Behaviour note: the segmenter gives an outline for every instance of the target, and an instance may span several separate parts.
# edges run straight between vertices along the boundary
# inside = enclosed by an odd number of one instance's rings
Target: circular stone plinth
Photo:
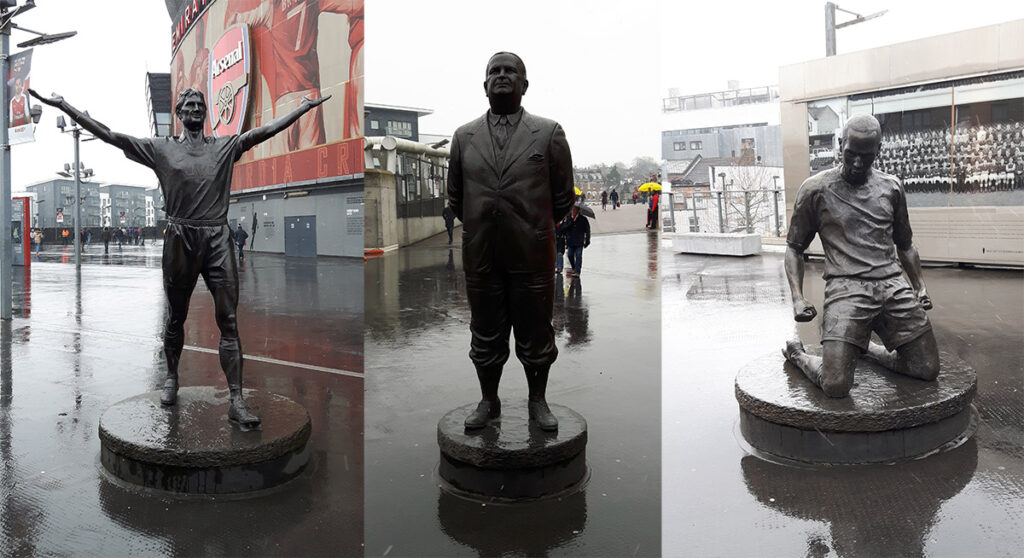
[[[310,416],[301,405],[281,395],[249,389],[243,391],[248,407],[263,421],[257,429],[245,431],[227,418],[230,400],[228,390],[204,386],[179,388],[177,404],[167,407],[160,405],[160,391],[149,392],[116,403],[105,412],[100,420],[101,462],[106,470],[121,480],[149,488],[187,494],[224,494],[245,492],[270,488],[294,478],[303,470],[309,459],[307,444],[311,430]]]
[[[847,398],[830,398],[777,352],[751,362],[740,371],[735,381],[735,394],[740,406],[740,429],[747,442],[757,449],[779,456],[800,461],[839,463],[882,462],[915,457],[933,451],[963,434],[970,424],[972,402],[977,383],[975,370],[958,358],[945,352],[940,354],[940,373],[936,381],[925,381],[898,374],[864,359],[858,359],[853,388]],[[808,352],[820,352],[820,347],[811,347]]]
[[[481,429],[465,430],[463,421],[476,407],[475,403],[449,411],[438,423],[437,433],[441,456],[439,475],[455,492],[465,495],[503,500],[518,500],[543,498],[562,494],[580,485],[587,476],[585,453],[587,438],[587,424],[583,416],[564,406],[551,404],[550,409],[560,422],[557,432],[545,432],[529,422],[526,401],[502,403],[502,416]]]

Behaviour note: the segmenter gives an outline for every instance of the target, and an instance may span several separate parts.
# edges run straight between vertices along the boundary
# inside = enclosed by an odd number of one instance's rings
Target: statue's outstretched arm
[[[30,94],[44,104],[57,108],[69,116],[83,128],[98,138],[120,149],[124,149],[130,137],[113,131],[90,116],[70,105],[62,96],[55,94],[51,97],[45,98],[40,95],[33,89],[29,89]]]
[[[304,98],[299,107],[289,113],[275,119],[263,126],[248,131],[242,134],[240,138],[243,152],[269,139],[284,130],[298,120],[302,115],[323,103],[333,96],[329,95],[328,96],[316,99]]]

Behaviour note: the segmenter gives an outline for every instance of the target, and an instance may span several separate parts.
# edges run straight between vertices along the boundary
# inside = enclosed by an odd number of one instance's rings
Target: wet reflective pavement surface
[[[978,428],[975,435],[957,448],[917,460],[887,465],[795,467],[766,461],[747,452],[738,430],[739,409],[734,394],[734,380],[739,369],[768,353],[780,351],[786,340],[799,335],[805,344],[819,343],[819,319],[804,325],[794,323],[781,251],[747,258],[707,257],[672,254],[666,241],[662,252],[663,350],[663,553],[667,556],[1016,556],[1024,545],[1024,349],[1024,275],[1019,271],[925,267],[924,277],[936,308],[928,312],[941,350],[964,360],[977,371]],[[810,261],[805,274],[805,291],[819,309],[823,298],[822,264]]]
[[[287,258],[277,254],[247,253],[239,267],[240,299],[237,315],[244,354],[341,370],[362,372],[362,312],[363,306],[362,261],[350,258]],[[155,268],[155,282],[148,285],[159,298],[154,303],[161,309],[163,304],[161,265],[162,241],[150,241],[144,246],[125,245],[121,249],[112,243],[105,255],[102,244],[94,244],[83,250],[82,265],[121,266]],[[213,302],[200,277],[192,298],[186,330],[185,345],[217,350],[220,333],[213,318]],[[33,257],[33,262],[74,264],[74,246],[44,246],[42,253]],[[108,313],[119,313],[119,295],[128,286],[112,284],[110,288],[96,287],[100,291],[113,295],[110,300],[93,302],[112,306]],[[125,272],[125,285],[132,285],[138,280],[131,272]],[[29,314],[32,310],[30,293],[22,305]],[[164,318],[162,308],[156,322],[161,326]],[[129,320],[131,316],[123,313],[117,320]],[[196,320],[194,316],[204,316],[210,319]],[[23,269],[15,267],[15,276]],[[159,326],[155,331],[158,336],[162,330]],[[15,292],[15,306],[19,295]]]
[[[244,386],[283,395],[304,406],[312,421],[310,466],[297,478],[277,488],[247,497],[177,497],[133,488],[114,481],[100,469],[97,429],[101,414],[114,403],[159,387],[165,369],[160,338],[164,311],[159,246],[125,248],[121,254],[87,256],[78,280],[73,264],[61,263],[74,249],[53,255],[45,249],[27,277],[16,267],[14,320],[2,323],[0,347],[0,554],[15,556],[46,555],[353,555],[362,551],[362,348],[356,340],[362,331],[362,262],[337,259],[295,260],[276,255],[249,254],[240,275],[239,327],[245,355]],[[200,280],[192,299],[180,372],[182,386],[208,385],[225,387],[216,352],[217,337],[210,296]]]
[[[371,556],[518,556],[649,556],[661,553],[660,398],[660,308],[656,235],[640,234],[597,235],[584,253],[582,280],[576,282],[556,281],[554,320],[559,357],[552,368],[547,394],[549,402],[566,405],[585,417],[588,427],[587,461],[592,475],[584,491],[558,499],[512,505],[493,505],[462,499],[440,490],[436,474],[440,456],[436,431],[438,420],[450,410],[479,400],[479,388],[469,356],[469,315],[459,247],[448,248],[446,234],[367,262],[366,512],[366,555]],[[521,364],[513,356],[506,365],[500,392],[503,401],[526,400],[527,388]]]

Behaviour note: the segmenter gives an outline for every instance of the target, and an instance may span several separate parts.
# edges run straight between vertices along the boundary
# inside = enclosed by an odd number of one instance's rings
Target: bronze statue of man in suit
[[[515,332],[516,355],[524,366],[529,388],[528,410],[531,422],[548,431],[557,430],[558,422],[546,403],[545,394],[549,369],[557,357],[552,320],[555,250],[554,224],[568,212],[574,200],[571,154],[563,130],[556,122],[527,113],[520,105],[528,86],[525,65],[517,55],[502,51],[490,57],[483,86],[491,108],[486,114],[459,128],[453,136],[449,166],[448,193],[452,209],[464,225],[462,254],[471,314],[471,358],[476,368],[483,398],[464,423],[467,429],[480,428],[501,414],[498,388],[503,366],[509,357],[509,333]]]

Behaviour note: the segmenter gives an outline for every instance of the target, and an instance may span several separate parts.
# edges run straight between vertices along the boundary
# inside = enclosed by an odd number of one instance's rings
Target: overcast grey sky
[[[557,120],[566,128],[576,164],[627,162],[639,154],[660,157],[660,105],[670,86],[692,93],[724,89],[731,78],[749,86],[777,84],[779,66],[824,56],[824,0],[769,2],[750,0],[715,1],[527,0],[514,3],[467,0],[424,2],[416,0],[367,0],[366,101],[434,109],[434,114],[421,119],[421,132],[449,134],[459,125],[482,113],[487,107],[481,83],[487,58],[498,49],[518,52],[525,60],[531,85],[523,104],[528,110]],[[837,31],[840,54],[1024,17],[1024,3],[984,0],[962,3],[913,0],[851,0],[839,6],[864,14],[888,8],[886,16]],[[839,13],[839,22],[853,17]]]
[[[77,29],[78,35],[60,42],[33,48],[31,86],[42,94],[59,93],[80,110],[85,110],[115,131],[138,136],[150,135],[145,94],[145,71],[168,72],[170,57],[170,20],[163,0],[108,0],[102,3],[80,0],[36,0],[37,7],[16,19],[16,23],[33,30],[52,33]],[[55,124],[58,111],[46,106],[36,132],[37,142],[12,146],[12,183],[14,191],[24,190],[24,185],[57,177],[55,172],[63,169],[63,164],[73,160],[73,141],[70,133],[61,135]],[[156,186],[157,180],[149,169],[126,160],[120,151],[99,141],[81,143],[81,160],[94,170],[98,181]],[[26,32],[14,29],[10,42],[12,54],[21,50],[16,45],[34,36]]]
[[[432,109],[435,113],[420,120],[420,132],[451,135],[458,126],[484,113],[488,106],[483,87],[486,62],[495,51],[512,51],[523,57],[530,85],[522,104],[530,112],[556,120],[565,128],[575,164],[626,162],[639,155],[658,157],[658,23],[655,0],[573,2],[558,0],[524,0],[516,2],[492,2],[469,0],[426,2],[411,0],[366,0],[366,102],[411,106]]]
[[[731,2],[567,0],[525,0],[514,3],[471,0],[366,0],[367,38],[365,53],[366,101],[431,108],[436,112],[422,120],[422,132],[447,134],[487,109],[482,83],[487,57],[497,50],[513,50],[524,57],[531,85],[523,104],[528,110],[560,121],[566,129],[577,164],[627,162],[637,155],[659,156],[659,107],[670,86],[689,93],[722,89],[729,78],[750,86],[777,82],[777,66],[823,56],[823,0],[792,0],[785,3],[737,0]],[[58,92],[117,131],[137,135],[148,135],[144,75],[147,70],[166,73],[170,59],[170,21],[162,0],[37,0],[38,7],[16,20],[23,26],[45,32],[78,30],[78,37],[34,49],[32,85],[42,93]],[[837,31],[840,53],[965,29],[1024,17],[1024,3],[988,0],[955,3],[914,0],[850,0],[839,5],[864,14],[888,8],[884,17]],[[37,143],[12,146],[12,177],[15,192],[29,183],[52,178],[73,156],[71,136],[55,129],[56,111],[47,108],[37,129]],[[82,160],[96,171],[98,180],[156,186],[152,171],[126,160],[120,152],[97,141],[82,143]],[[11,52],[32,35],[15,29],[11,42]],[[497,14],[508,6],[515,12],[501,20]]]
[[[740,80],[741,86],[778,84],[778,66],[824,57],[825,51],[824,16],[825,0],[788,0],[784,2],[737,0],[726,2],[686,2],[666,0],[660,3],[659,34],[663,44],[660,65],[660,91],[666,96],[669,87],[680,88],[683,94],[723,90],[730,79]],[[941,0],[839,0],[837,4],[842,8],[865,15],[888,9],[886,14],[878,18],[837,30],[837,50],[840,54],[1024,18],[1024,3],[1001,0],[972,0],[968,2]],[[837,22],[849,21],[853,16],[838,12]]]

